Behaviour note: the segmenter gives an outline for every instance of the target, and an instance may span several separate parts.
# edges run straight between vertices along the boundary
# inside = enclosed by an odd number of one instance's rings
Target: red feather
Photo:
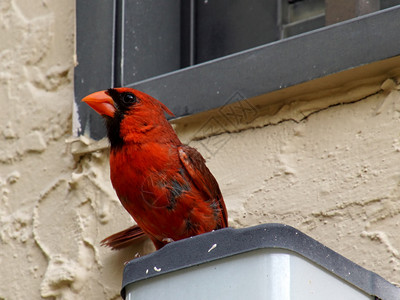
[[[101,241],[101,245],[107,246],[112,248],[114,250],[120,249],[125,247],[129,245],[133,242],[143,238],[146,236],[142,229],[138,226],[134,225],[122,231],[116,233],[106,238]]]
[[[168,108],[157,100],[146,94],[133,89],[125,88],[117,88],[92,94],[82,99],[94,109],[105,117],[109,139],[111,144],[110,163],[111,181],[123,206],[131,215],[139,226],[150,238],[157,249],[172,241],[178,240],[229,226],[228,225],[226,208],[217,182],[205,164],[205,160],[197,150],[181,143],[173,129],[165,117],[164,112],[172,115]],[[120,248],[141,236],[135,228],[131,228],[106,238],[103,242],[113,248]]]

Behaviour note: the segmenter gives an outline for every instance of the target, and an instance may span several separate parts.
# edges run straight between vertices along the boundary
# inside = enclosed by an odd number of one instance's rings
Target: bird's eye
[[[130,93],[125,93],[127,94],[124,94],[122,98],[122,102],[125,104],[132,104],[136,102],[137,102],[137,98],[135,97],[136,96]]]

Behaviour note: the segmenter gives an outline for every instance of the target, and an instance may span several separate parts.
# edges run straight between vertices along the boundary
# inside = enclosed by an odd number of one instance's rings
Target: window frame
[[[160,100],[172,110],[176,117],[183,117],[223,106],[233,95],[238,93],[246,98],[256,97],[312,80],[353,68],[400,55],[398,44],[398,30],[400,23],[400,5],[312,31],[199,64],[134,83],[126,86],[143,91]],[[101,40],[100,45],[89,45],[83,42],[88,33],[77,33],[78,46],[92,48],[95,54],[91,57],[82,58],[78,49],[78,65],[75,71],[75,102],[76,108],[74,133],[78,135],[86,134],[95,139],[100,139],[105,136],[105,130],[100,117],[80,101],[83,96],[100,89],[105,89],[113,85],[115,66],[114,58],[106,56],[114,51],[115,37],[100,28],[96,38]],[[113,0],[111,8],[99,8],[95,17],[111,21],[118,7],[117,0]],[[103,4],[110,7],[109,0],[101,0],[102,4],[96,2],[99,7]],[[79,20],[83,16],[78,16],[77,26],[80,26]],[[84,23],[90,27],[89,20]]]

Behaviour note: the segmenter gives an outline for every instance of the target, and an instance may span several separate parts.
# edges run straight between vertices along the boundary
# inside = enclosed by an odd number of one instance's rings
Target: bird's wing
[[[205,164],[205,160],[202,156],[196,149],[186,145],[182,145],[178,147],[179,157],[184,167],[188,173],[191,179],[195,186],[207,196],[210,201],[216,203],[216,208],[220,210],[222,216],[221,221],[222,222],[221,227],[228,227],[227,212],[223,198],[217,182],[216,180]]]

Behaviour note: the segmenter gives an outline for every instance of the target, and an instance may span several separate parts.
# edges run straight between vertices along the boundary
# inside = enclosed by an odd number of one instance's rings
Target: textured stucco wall
[[[335,105],[324,99],[281,106],[274,114],[260,116],[250,123],[245,125],[246,129],[237,128],[236,133],[224,133],[190,143],[205,155],[208,165],[218,179],[229,210],[230,226],[245,227],[268,222],[277,222],[291,225],[311,236],[337,252],[394,283],[400,285],[400,178],[400,85],[392,90],[374,92],[370,95],[346,103],[346,99],[352,98],[352,89],[345,94],[338,94]],[[238,116],[242,108],[237,107]],[[216,125],[224,123],[215,121]]]
[[[220,110],[217,117],[201,121],[195,126],[180,121],[177,128],[183,138],[201,151],[208,161],[208,165],[218,179],[229,210],[230,226],[245,227],[263,223],[274,222],[292,225],[358,264],[379,274],[391,282],[400,285],[400,171],[400,85],[394,83],[399,81],[388,79],[381,86],[373,85],[352,88],[345,93],[339,93],[333,96],[283,105],[264,114],[251,105],[251,100],[235,105],[229,110]],[[245,122],[233,124],[241,117],[254,120],[249,123]],[[219,132],[211,137],[201,138],[203,132]],[[219,133],[222,126],[235,132]]]
[[[0,103],[0,266],[0,299],[118,299],[124,261],[153,250],[149,242],[116,253],[98,246],[101,239],[129,225],[130,218],[121,207],[109,182],[107,149],[79,156],[71,154],[72,119],[74,50],[74,1],[52,1],[2,0],[0,4]],[[400,284],[400,166],[400,86],[388,80],[381,90],[380,85],[352,86],[341,92],[336,86],[335,97],[314,97],[310,100],[262,107],[247,101],[236,107],[237,114],[231,114],[230,107],[223,108],[216,117],[205,117],[193,125],[189,119],[176,121],[176,128],[183,140],[198,148],[208,160],[208,165],[219,182],[226,201],[232,226],[241,227],[267,222],[281,222],[295,226],[343,255],[395,283]]]

